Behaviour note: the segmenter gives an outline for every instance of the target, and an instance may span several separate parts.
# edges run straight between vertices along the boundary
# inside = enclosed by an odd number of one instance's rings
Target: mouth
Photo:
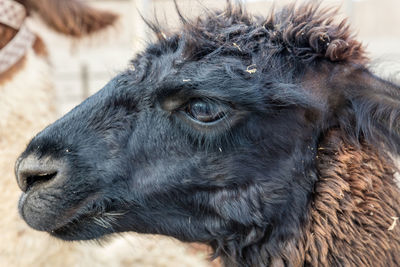
[[[29,201],[31,197],[29,193],[23,193],[19,202],[19,208],[22,218],[33,228],[40,231],[45,231],[58,238],[65,240],[84,240],[95,239],[114,232],[114,228],[117,224],[119,220],[125,213],[117,210],[116,206],[101,200],[99,195],[92,196],[78,202],[78,204],[64,210],[49,203],[37,203]],[[36,206],[43,206],[39,209],[31,209]]]

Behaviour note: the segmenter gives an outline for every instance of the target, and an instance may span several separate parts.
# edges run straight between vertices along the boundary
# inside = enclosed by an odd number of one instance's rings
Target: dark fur
[[[160,40],[133,59],[131,68],[114,78],[107,86],[40,133],[33,139],[19,160],[33,156],[58,162],[65,170],[47,183],[34,183],[21,199],[19,208],[22,216],[32,227],[66,240],[94,239],[115,232],[131,231],[169,235],[184,241],[209,243],[228,266],[358,266],[399,266],[399,226],[390,232],[391,217],[400,215],[399,189],[394,186],[393,174],[395,169],[385,151],[399,154],[399,87],[376,77],[369,72],[362,46],[352,36],[346,23],[334,23],[334,12],[312,4],[287,7],[265,19],[249,16],[242,7],[229,5],[223,12],[211,12],[193,22],[182,17],[182,31],[170,35],[156,25],[150,24]],[[228,108],[226,120],[212,126],[201,126],[187,118],[184,107],[190,100],[201,98]],[[377,194],[382,210],[373,210],[385,217],[374,220],[359,216],[353,188],[364,172],[372,187],[360,191],[362,201],[376,201],[367,194]],[[336,180],[348,186],[343,194],[335,188]],[[345,219],[323,221],[331,213]],[[352,168],[351,154],[359,159]],[[371,170],[364,169],[364,164],[371,164]],[[369,258],[363,262],[351,258]],[[349,242],[338,242],[350,236]],[[350,167],[343,169],[340,161]],[[375,240],[378,245],[369,247]]]

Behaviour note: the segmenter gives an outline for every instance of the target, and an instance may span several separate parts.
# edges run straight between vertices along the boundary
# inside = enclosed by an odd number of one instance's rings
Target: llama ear
[[[103,29],[115,23],[117,16],[113,13],[106,11],[97,10],[78,0],[25,0],[24,3],[27,6],[28,10],[38,13],[41,19],[51,28],[60,33],[75,37],[82,37]]]
[[[339,75],[334,81],[335,92],[332,94],[343,94],[345,101],[335,109],[338,115],[340,127],[348,133],[354,133],[354,139],[358,141],[362,139],[375,146],[382,147],[392,153],[400,154],[400,86],[380,78],[373,74],[368,70],[362,67],[344,69],[343,75]]]

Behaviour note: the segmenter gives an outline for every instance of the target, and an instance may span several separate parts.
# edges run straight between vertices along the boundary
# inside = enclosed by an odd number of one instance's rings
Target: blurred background
[[[120,23],[112,29],[100,35],[88,39],[78,45],[64,37],[48,30],[45,25],[35,25],[32,29],[37,29],[50,50],[50,59],[54,73],[53,77],[56,88],[56,99],[57,115],[64,114],[88,96],[100,89],[117,73],[125,68],[132,57],[146,45],[151,35],[141,18],[138,11],[145,17],[152,19],[156,13],[158,19],[163,23],[167,23],[171,28],[175,28],[179,25],[173,2],[172,0],[90,0],[90,4],[97,7],[113,11],[121,15]],[[340,6],[343,16],[348,17],[350,23],[359,38],[366,46],[371,58],[386,70],[400,71],[400,0],[323,0],[323,5]],[[226,0],[177,0],[181,10],[186,16],[191,17],[201,14],[203,8],[223,8]],[[278,6],[291,1],[285,0],[276,1],[266,0],[244,0],[248,10],[257,15],[267,15],[272,5]]]

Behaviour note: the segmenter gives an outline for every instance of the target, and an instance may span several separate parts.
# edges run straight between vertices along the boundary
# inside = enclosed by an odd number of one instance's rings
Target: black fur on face
[[[377,146],[398,143],[398,136],[387,123],[390,118],[397,118],[398,112],[385,103],[395,94],[389,89],[395,86],[376,78],[362,65],[365,59],[359,44],[353,40],[344,25],[334,25],[316,5],[290,6],[266,19],[255,19],[238,7],[229,6],[224,12],[211,13],[195,22],[183,21],[182,31],[164,38],[161,28],[151,25],[161,39],[134,59],[130,68],[117,76],[101,90],[33,138],[16,165],[30,156],[60,167],[55,178],[43,183],[30,182],[19,204],[20,213],[30,226],[66,240],[82,240],[99,238],[110,233],[129,231],[169,235],[184,241],[198,241],[211,244],[218,253],[242,258],[259,244],[268,255],[277,253],[282,242],[297,235],[306,218],[317,174],[315,160],[318,144],[328,129],[337,128],[347,132],[351,143],[357,144],[361,138]],[[303,20],[309,23],[296,28]]]

